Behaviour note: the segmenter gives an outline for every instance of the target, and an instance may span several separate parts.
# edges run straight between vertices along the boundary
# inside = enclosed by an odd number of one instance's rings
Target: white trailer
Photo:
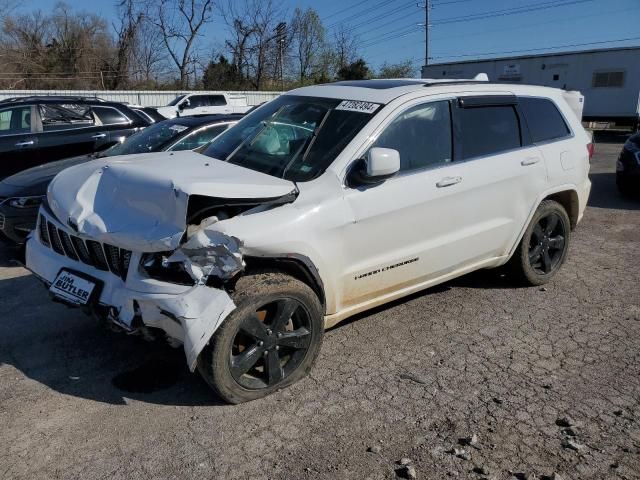
[[[626,47],[606,49],[481,60],[473,60],[429,65],[422,68],[422,78],[444,79],[449,78],[471,78],[481,72],[487,73],[491,81],[498,82],[540,85],[579,91],[585,96],[583,122],[609,122],[621,126],[631,126],[638,128],[640,113],[640,47]]]

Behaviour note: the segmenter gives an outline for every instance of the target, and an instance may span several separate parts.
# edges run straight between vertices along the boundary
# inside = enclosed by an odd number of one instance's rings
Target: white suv
[[[509,264],[516,280],[535,286],[551,280],[566,258],[571,231],[582,217],[589,193],[590,139],[561,89],[468,81],[378,80],[340,83],[300,88],[263,105],[215,140],[202,154],[190,152],[159,153],[99,160],[69,168],[54,178],[39,216],[39,225],[27,244],[27,267],[46,283],[55,298],[97,314],[128,331],[166,337],[173,345],[183,344],[190,369],[197,369],[224,400],[237,403],[261,397],[305,376],[319,353],[324,330],[352,315],[475,270]]]

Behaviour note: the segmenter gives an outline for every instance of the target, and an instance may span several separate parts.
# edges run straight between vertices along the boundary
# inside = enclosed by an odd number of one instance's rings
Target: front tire
[[[239,279],[232,296],[237,308],[227,317],[198,358],[198,370],[208,384],[227,402],[237,404],[261,398],[290,385],[307,375],[315,362],[321,347],[323,336],[323,311],[318,297],[308,285],[288,275],[276,272],[249,273]]]
[[[554,200],[544,200],[539,206],[534,215],[509,263],[511,270],[518,281],[526,285],[542,285],[550,281],[559,270],[566,259],[570,238],[570,220],[563,206]]]

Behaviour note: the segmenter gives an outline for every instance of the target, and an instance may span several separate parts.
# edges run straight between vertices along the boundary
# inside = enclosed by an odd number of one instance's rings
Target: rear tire
[[[237,404],[261,398],[298,381],[309,373],[320,351],[324,331],[322,306],[316,294],[308,285],[288,275],[277,272],[261,272],[247,274],[239,279],[232,297],[237,307],[225,320],[198,358],[198,370],[207,383],[227,402]]]
[[[530,286],[543,285],[552,279],[566,260],[570,239],[570,220],[563,206],[554,200],[545,200],[539,205],[516,250],[508,263],[509,269],[519,283]]]

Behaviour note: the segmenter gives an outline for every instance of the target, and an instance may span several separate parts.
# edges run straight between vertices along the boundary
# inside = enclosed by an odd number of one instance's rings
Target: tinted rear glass
[[[517,114],[513,106],[490,106],[458,109],[460,120],[460,143],[462,159],[493,154],[520,147],[521,141],[519,122]]]
[[[99,118],[103,125],[109,125],[124,124],[130,121],[120,112],[117,109],[109,107],[93,107],[93,111]]]
[[[570,132],[562,116],[553,102],[547,99],[542,98],[520,97],[519,104],[525,117],[534,143],[541,142],[566,137]]]

